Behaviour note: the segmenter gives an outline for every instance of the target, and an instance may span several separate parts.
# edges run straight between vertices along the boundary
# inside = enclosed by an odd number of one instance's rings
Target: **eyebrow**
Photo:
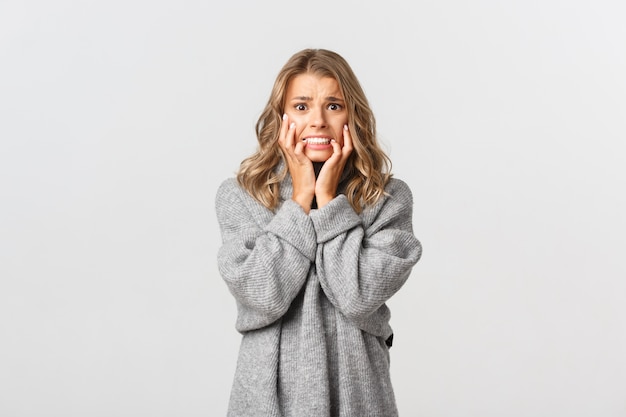
[[[314,100],[310,97],[306,96],[299,96],[291,98],[291,101],[310,101]],[[328,96],[330,97],[326,97],[326,101],[335,102],[340,102],[344,101],[343,99],[332,96]]]

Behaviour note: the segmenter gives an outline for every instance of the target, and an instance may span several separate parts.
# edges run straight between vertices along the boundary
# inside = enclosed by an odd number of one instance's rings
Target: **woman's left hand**
[[[336,195],[339,182],[347,161],[353,149],[352,139],[348,129],[348,125],[344,125],[343,134],[343,146],[340,146],[334,139],[331,143],[333,147],[333,153],[329,159],[323,164],[315,184],[315,194],[318,207],[321,208],[333,199]]]

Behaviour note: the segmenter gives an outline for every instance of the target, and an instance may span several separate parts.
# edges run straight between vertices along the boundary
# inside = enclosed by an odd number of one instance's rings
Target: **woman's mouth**
[[[316,145],[318,146],[329,145],[331,141],[331,138],[323,137],[310,137],[302,139],[309,145]]]

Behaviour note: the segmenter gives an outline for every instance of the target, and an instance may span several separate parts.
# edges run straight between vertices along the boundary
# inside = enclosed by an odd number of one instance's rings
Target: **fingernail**
[[[346,123],[344,126],[344,130],[348,131],[346,130],[348,130],[348,126]]]
[[[287,114],[285,114],[287,113],[283,114],[283,120],[286,120],[287,118]]]
[[[331,143],[336,143],[336,140],[335,139],[331,139]]]
[[[293,129],[295,126],[295,122],[293,122],[290,124],[290,128]]]

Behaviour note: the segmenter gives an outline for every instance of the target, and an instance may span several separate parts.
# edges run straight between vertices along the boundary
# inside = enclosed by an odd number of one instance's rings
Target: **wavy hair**
[[[256,132],[259,145],[255,153],[241,162],[237,177],[239,184],[252,196],[271,211],[278,207],[280,194],[279,189],[280,182],[287,176],[287,163],[278,171],[277,167],[284,158],[283,151],[277,143],[285,107],[285,97],[288,84],[295,76],[308,73],[323,77],[330,77],[336,80],[343,95],[348,113],[348,123],[353,143],[353,151],[348,160],[344,169],[344,177],[348,179],[344,192],[351,205],[358,214],[366,207],[375,204],[385,193],[384,189],[391,176],[391,161],[378,144],[375,118],[360,83],[345,59],[336,53],[325,49],[305,49],[293,55],[281,69],[276,79],[268,101],[256,124]]]

